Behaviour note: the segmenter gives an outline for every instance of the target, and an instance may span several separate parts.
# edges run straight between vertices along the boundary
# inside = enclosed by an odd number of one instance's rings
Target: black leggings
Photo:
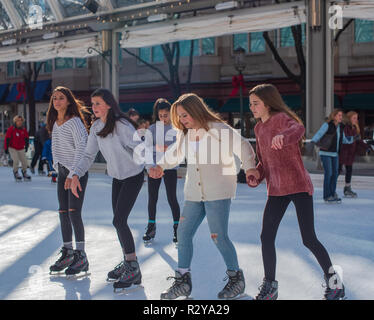
[[[345,177],[345,182],[346,184],[350,184],[351,182],[353,167],[352,165],[345,165],[346,170]],[[343,164],[340,164],[339,167],[339,173],[341,173],[342,172]]]
[[[69,173],[69,170],[59,164],[58,171],[58,181],[57,190],[59,205],[59,214],[61,226],[62,235],[64,243],[68,243],[72,242],[72,233],[74,228],[75,241],[83,243],[85,240],[85,236],[83,223],[81,214],[81,210],[83,205],[85,191],[88,179],[88,172],[79,180],[82,188],[82,192],[78,190],[79,198],[76,198],[72,193],[70,189],[66,190],[64,188],[65,182],[67,177]]]
[[[314,225],[313,197],[306,193],[298,193],[284,196],[269,196],[265,207],[263,219],[263,226],[261,236],[262,248],[262,252],[265,274],[265,278],[271,281],[275,280],[276,261],[275,240],[278,228],[286,210],[291,200],[295,206],[303,243],[314,255],[326,275],[329,275],[329,270],[332,265],[330,258],[326,250],[316,237]]]
[[[168,202],[171,209],[174,222],[179,222],[180,216],[180,207],[178,203],[176,192],[177,188],[177,170],[165,170],[163,178],[166,189],[167,197]],[[150,221],[155,221],[156,217],[156,207],[158,199],[159,191],[160,186],[162,178],[158,179],[154,179],[148,176],[148,213]]]
[[[135,176],[130,177],[123,180],[113,179],[112,186],[112,204],[114,216],[113,220],[113,224],[116,229],[121,246],[125,254],[130,254],[135,252],[135,245],[133,237],[127,221],[144,181],[144,171]]]

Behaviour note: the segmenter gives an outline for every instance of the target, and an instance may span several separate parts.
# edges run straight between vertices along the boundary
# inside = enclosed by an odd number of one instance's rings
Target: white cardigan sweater
[[[231,127],[224,123],[218,122],[209,122],[210,131],[204,131],[203,137],[199,141],[197,150],[191,147],[190,140],[192,130],[189,130],[186,135],[180,129],[177,133],[176,142],[165,152],[164,156],[158,163],[164,170],[174,168],[186,159],[187,161],[187,172],[184,190],[184,194],[185,200],[192,201],[212,201],[224,199],[234,198],[236,193],[237,179],[238,168],[234,154],[241,160],[242,166],[245,171],[251,168],[255,168],[255,154],[250,143]]]

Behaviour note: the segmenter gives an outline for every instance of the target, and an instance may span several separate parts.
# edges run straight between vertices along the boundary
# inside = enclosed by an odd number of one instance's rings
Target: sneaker
[[[228,279],[228,282],[223,289],[223,290],[218,293],[218,298],[221,299],[233,299],[239,296],[244,293],[245,286],[245,282],[244,277],[242,270],[236,271],[226,270],[227,277],[225,277],[224,281]]]
[[[175,280],[172,286],[161,294],[160,298],[162,299],[160,300],[172,300],[185,296],[187,299],[189,295],[190,295],[192,290],[191,273],[187,271],[183,276],[179,271],[175,271],[175,277],[168,277],[167,280],[173,279]]]
[[[259,293],[256,297],[255,299],[258,300],[276,300],[278,297],[278,282],[276,281],[269,281],[264,278],[263,283],[259,288],[260,292]]]

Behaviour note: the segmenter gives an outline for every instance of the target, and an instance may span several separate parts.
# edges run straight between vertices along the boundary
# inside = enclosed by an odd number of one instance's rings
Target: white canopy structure
[[[88,48],[94,48],[100,51],[100,38],[99,34],[90,34],[88,35],[77,36],[55,40],[47,40],[16,46],[1,48],[0,53],[0,62],[6,62],[18,60],[25,62],[36,62],[59,57],[63,58],[74,57],[85,58],[94,56],[98,54],[95,50],[88,52]]]
[[[374,20],[374,1],[372,0],[355,0],[345,1],[341,0],[336,2],[336,4],[341,5],[343,9],[343,17],[346,18],[353,18],[367,20]]]
[[[295,1],[290,3],[231,11],[212,14],[205,16],[194,17],[144,25],[136,27],[125,28],[122,32],[121,47],[134,48],[145,47],[177,41],[197,39],[207,37],[216,37],[230,34],[256,32],[286,27],[299,24],[306,22],[305,6],[304,1]]]

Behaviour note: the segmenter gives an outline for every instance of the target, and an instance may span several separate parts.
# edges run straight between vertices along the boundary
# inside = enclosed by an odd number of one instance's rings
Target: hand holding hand
[[[256,187],[259,183],[260,176],[260,172],[256,169],[248,169],[246,172],[246,180],[248,185],[252,187]]]
[[[71,182],[70,187],[71,191],[75,197],[79,198],[78,192],[77,189],[79,189],[79,191],[82,191],[82,188],[79,180],[77,175],[74,175]]]
[[[162,177],[164,173],[163,174],[163,169],[159,166],[158,165],[149,169],[149,176],[154,179],[158,179]]]
[[[71,178],[66,178],[64,186],[65,191],[66,190],[70,189],[71,184],[72,180]]]

